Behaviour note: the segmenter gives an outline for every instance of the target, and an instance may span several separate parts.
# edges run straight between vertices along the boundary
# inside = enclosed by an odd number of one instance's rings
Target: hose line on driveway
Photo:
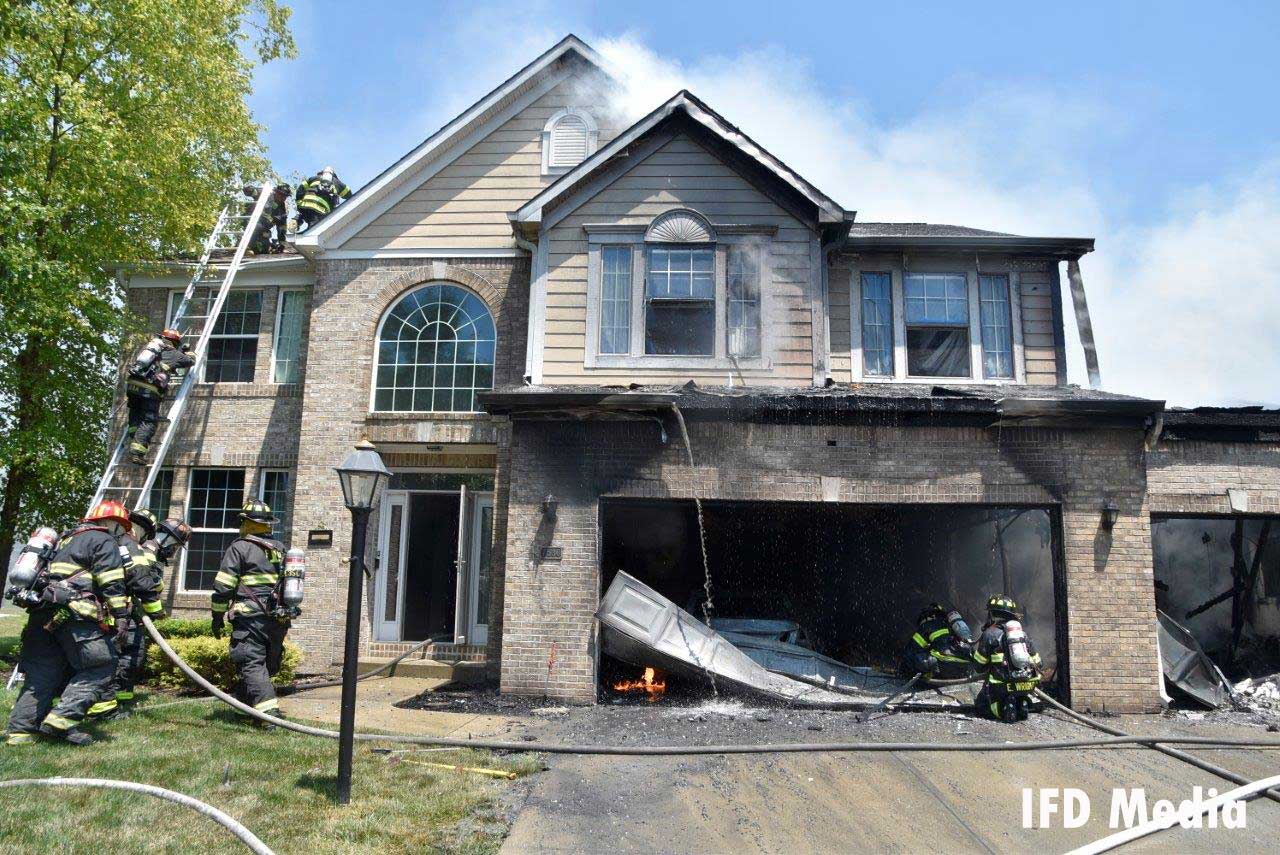
[[[668,746],[586,745],[355,732],[355,740],[371,742],[390,742],[430,746],[479,749],[498,751],[588,755],[639,756],[721,755],[738,754],[885,752],[923,751],[936,752],[979,751],[1019,751],[1111,747],[1123,745],[1154,745],[1160,742],[1226,747],[1280,748],[1280,740],[1236,740],[1207,737],[1118,735],[1109,737],[1041,742],[964,743],[919,743],[859,742]],[[219,689],[196,672],[175,653],[147,616],[142,621],[150,635],[165,654],[195,684],[243,714],[297,733],[333,739],[338,739],[338,732],[278,718],[258,711]]]

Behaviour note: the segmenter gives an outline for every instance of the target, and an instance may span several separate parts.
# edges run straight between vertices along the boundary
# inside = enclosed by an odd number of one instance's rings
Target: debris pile
[[[1255,723],[1267,725],[1269,730],[1280,730],[1280,672],[1266,677],[1245,679],[1234,686],[1232,705],[1237,712],[1243,713]]]

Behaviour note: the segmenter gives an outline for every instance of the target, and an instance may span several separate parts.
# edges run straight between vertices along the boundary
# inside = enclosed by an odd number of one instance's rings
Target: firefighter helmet
[[[152,539],[155,536],[157,521],[156,515],[150,510],[145,508],[136,509],[130,513],[129,518],[132,524],[142,530],[142,540]]]
[[[184,520],[177,518],[168,518],[158,524],[156,537],[161,547],[171,547],[178,548],[185,547],[193,533],[190,527]]]
[[[1003,595],[992,595],[987,602],[988,615],[992,618],[1003,618],[1007,620],[1017,620],[1019,616],[1018,604],[1013,599]]]
[[[288,196],[292,194],[292,187],[286,183],[278,183],[274,189],[274,193]]]
[[[105,500],[98,503],[82,521],[87,522],[103,523],[114,521],[118,523],[127,530],[131,525],[129,510],[117,500]]]
[[[177,345],[181,343],[183,336],[181,332],[175,329],[167,328],[161,332],[161,337],[171,342],[172,344]]]
[[[934,602],[928,605],[920,611],[917,617],[917,625],[933,618],[944,618],[948,612],[940,603]]]
[[[266,503],[256,500],[250,500],[245,503],[239,516],[240,520],[251,521],[273,525],[279,522],[278,518],[273,515],[271,509]]]

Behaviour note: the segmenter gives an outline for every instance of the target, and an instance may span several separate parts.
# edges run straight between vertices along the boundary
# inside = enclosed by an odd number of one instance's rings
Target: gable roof
[[[322,247],[335,245],[413,191],[422,179],[421,173],[437,161],[439,169],[448,163],[447,153],[457,141],[468,136],[536,87],[539,79],[563,61],[573,57],[601,70],[602,64],[598,54],[575,35],[570,34],[426,139],[362,187],[349,199],[313,228],[298,236],[295,243],[304,254],[311,254]]]
[[[814,205],[818,212],[818,222],[824,224],[846,224],[852,221],[853,215],[773,155],[687,90],[682,90],[659,107],[641,119],[591,156],[569,171],[511,215],[513,225],[533,227],[542,223],[543,212],[586,178],[665,121],[679,115],[686,117],[744,156]]]

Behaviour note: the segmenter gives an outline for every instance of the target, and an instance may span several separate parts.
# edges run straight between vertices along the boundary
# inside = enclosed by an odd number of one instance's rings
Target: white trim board
[[[475,248],[460,247],[456,248],[415,248],[364,250],[336,250],[322,251],[317,257],[329,260],[356,259],[412,258],[427,258],[431,259],[448,258],[511,258],[527,256],[528,252],[517,247],[505,248]]]

